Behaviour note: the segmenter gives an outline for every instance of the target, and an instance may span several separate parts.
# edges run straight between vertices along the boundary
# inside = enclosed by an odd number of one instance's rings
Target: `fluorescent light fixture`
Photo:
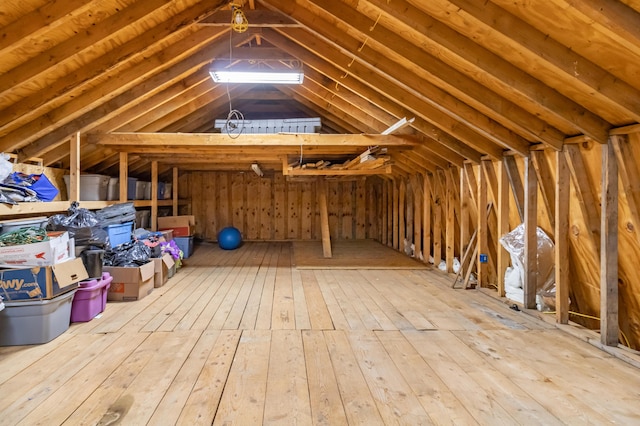
[[[231,69],[223,69],[221,70],[210,70],[210,74],[213,80],[217,83],[245,83],[288,84],[302,84],[305,74],[301,71],[285,71],[255,70],[235,71]]]
[[[394,132],[399,130],[404,127],[414,122],[415,118],[415,117],[408,120],[407,120],[406,116],[385,130],[380,134],[384,135],[388,135]]]

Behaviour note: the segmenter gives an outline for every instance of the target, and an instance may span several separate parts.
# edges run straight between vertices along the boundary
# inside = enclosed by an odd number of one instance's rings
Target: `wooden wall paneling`
[[[301,218],[302,204],[300,183],[288,180],[284,182],[286,186],[287,212],[287,239],[299,239],[301,234]]]
[[[616,156],[618,169],[623,191],[626,197],[635,235],[638,242],[640,245],[640,170],[637,164],[634,160],[634,155],[631,149],[629,138],[625,135],[618,135],[610,137]]]
[[[260,182],[263,178],[254,173],[247,173],[245,176],[246,186],[243,195],[245,206],[246,227],[245,231],[244,238],[248,240],[256,240],[260,239],[260,202],[261,198],[260,189]]]
[[[200,219],[202,216],[202,208],[204,200],[203,197],[200,197],[196,194],[201,194],[202,188],[202,175],[198,173],[189,173],[188,175],[189,189],[187,190],[189,194],[190,204],[190,214],[196,216],[195,232],[200,233],[203,226]]]
[[[429,263],[432,252],[431,226],[432,222],[431,218],[432,208],[432,175],[426,172],[423,176],[423,204],[422,208],[423,218],[423,227],[422,239],[423,255],[426,263]]]
[[[287,223],[286,194],[285,190],[286,188],[284,175],[275,172],[274,178],[273,189],[272,187],[274,202],[273,206],[274,218],[274,223],[273,238],[276,240],[285,240],[287,237]]]
[[[423,256],[422,249],[422,235],[423,231],[422,227],[423,219],[422,215],[423,197],[423,185],[421,181],[421,174],[417,174],[412,176],[411,182],[412,186],[414,218],[414,224],[413,228],[414,232],[413,236],[414,250],[414,256],[418,259]]]
[[[230,213],[229,214],[231,208],[229,192],[230,186],[229,177],[228,173],[222,172],[219,174],[218,185],[218,190],[216,194],[218,208],[218,215],[221,229],[232,225],[232,219]],[[190,173],[190,177],[196,174],[198,173]],[[197,197],[199,194],[193,194]]]
[[[566,144],[564,150],[574,186],[576,195],[585,223],[590,234],[594,249],[599,255],[600,243],[600,217],[599,204],[594,189],[594,184],[586,168],[582,154],[578,145],[572,144]]]
[[[321,230],[323,253],[324,258],[331,258],[332,254],[330,234],[329,218],[327,200],[327,181],[322,177],[318,177],[317,183],[318,203],[321,219]]]
[[[443,189],[445,185],[443,181],[443,177],[439,172],[434,177],[433,196],[434,194],[433,213],[433,251],[434,265],[438,267],[442,259],[443,213],[443,209],[446,205],[446,201]]]
[[[469,206],[472,201],[468,184],[467,183],[466,170],[463,166],[459,171],[460,199],[460,238],[459,240],[460,244],[461,262],[462,260],[462,254],[466,252],[470,239],[470,210]]]
[[[381,243],[385,245],[389,244],[388,234],[389,226],[388,227],[389,209],[390,204],[389,200],[388,181],[383,179],[381,186],[382,191],[381,197],[382,201],[381,208],[381,227],[380,231],[381,239]]]
[[[481,256],[488,256],[488,235],[487,212],[487,189],[486,176],[482,167],[478,167],[477,182],[477,191],[476,195],[477,207],[477,260],[476,258],[477,283],[478,287],[486,287],[488,284],[488,264],[481,261]]]
[[[441,172],[445,175],[446,197],[446,218],[445,239],[446,243],[445,254],[447,272],[453,272],[453,264],[455,253],[455,198],[454,194],[457,189],[452,175],[449,170],[448,172]]]
[[[414,243],[413,239],[414,235],[414,200],[413,187],[410,180],[413,175],[412,173],[406,181],[405,209],[406,211],[406,228],[405,237],[406,245],[404,248],[404,253],[411,253],[411,247]]]
[[[556,161],[555,204],[555,242],[555,250],[554,254],[555,268],[556,294],[555,302],[556,308],[556,322],[563,324],[567,324],[569,319],[569,292],[570,286],[569,281],[570,277],[569,252],[569,225],[570,203],[570,174],[567,165],[565,154],[562,150],[555,153]]]
[[[341,208],[340,212],[341,228],[341,235],[342,239],[354,239],[354,215],[353,213],[355,209],[355,182],[351,180],[341,182],[340,186],[341,190]]]
[[[231,194],[232,222],[233,226],[242,232],[244,232],[246,226],[245,215],[245,208],[243,195],[246,190],[245,179],[245,173],[238,172],[230,173],[231,182],[230,193]]]
[[[524,266],[525,270],[523,283],[524,295],[524,306],[528,309],[536,309],[536,295],[538,270],[537,255],[537,199],[538,185],[535,170],[531,157],[525,159],[525,171],[524,175],[525,193],[525,217],[524,224],[525,228],[524,245]]]
[[[505,296],[504,278],[506,270],[510,263],[510,256],[506,249],[499,243],[499,239],[504,235],[510,231],[509,220],[509,188],[508,177],[504,159],[498,162],[497,187],[498,196],[497,205],[497,225],[498,229],[497,260],[496,274],[498,295],[501,297]]]
[[[341,197],[342,193],[342,188],[339,181],[331,180],[327,180],[327,196],[329,220],[330,232],[331,236],[336,239],[340,239],[342,231],[341,223],[342,213]]]
[[[407,205],[406,194],[407,192],[406,181],[403,177],[399,182],[399,189],[398,214],[399,220],[398,224],[399,234],[398,238],[399,246],[399,250],[403,252],[405,251],[405,245],[407,242],[407,216]]]
[[[400,213],[399,200],[399,182],[394,179],[392,183],[393,195],[393,217],[392,223],[393,243],[392,247],[397,250],[399,249],[399,217]]]
[[[600,285],[601,292],[600,297],[601,303],[600,314],[601,322],[600,331],[602,344],[610,346],[617,346],[619,338],[619,314],[618,277],[618,255],[619,251],[618,242],[618,167],[613,143],[611,141],[606,145],[602,146],[602,180],[601,203],[602,207],[601,222],[601,262]]]
[[[216,241],[218,232],[223,228],[219,224],[219,211],[218,184],[220,173],[211,172],[206,174],[206,178],[201,197],[206,200],[206,205],[203,217],[205,224],[205,235],[206,239]],[[245,233],[243,238],[250,239],[250,236]]]
[[[315,220],[316,203],[313,201],[316,199],[314,191],[314,186],[312,182],[306,181],[299,183],[301,196],[301,231],[300,238],[304,240],[309,240],[313,239]]]
[[[394,199],[394,188],[395,182],[391,177],[390,179],[385,180],[385,184],[387,196],[387,204],[384,205],[387,211],[387,245],[393,248],[394,222],[394,212],[395,208]]]
[[[543,202],[545,206],[546,215],[549,221],[550,227],[545,229],[545,230],[553,240],[555,217],[555,181],[551,171],[544,151],[531,151],[531,155],[538,180]]]
[[[368,187],[366,183],[366,177],[355,180],[355,186],[355,232],[354,239],[365,239],[367,234],[367,210],[368,206],[367,199]]]
[[[503,160],[505,163],[507,174],[514,198],[517,211],[521,222],[524,221],[524,188],[517,166],[515,157],[511,156],[504,156]]]
[[[263,240],[271,240],[275,238],[273,234],[274,230],[273,221],[274,223],[274,198],[272,189],[274,180],[274,178],[261,178],[259,181],[259,188],[260,192],[259,199],[260,204],[258,217],[259,221],[259,238]]]
[[[381,206],[383,202],[383,196],[379,179],[372,177],[365,178],[366,201],[367,211],[366,210],[367,222],[365,233],[365,238],[376,240],[384,244],[382,237],[383,237],[381,229],[384,221],[383,212]]]

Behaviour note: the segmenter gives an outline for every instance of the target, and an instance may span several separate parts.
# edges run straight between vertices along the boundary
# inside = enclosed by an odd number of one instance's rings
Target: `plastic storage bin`
[[[1,233],[6,233],[10,232],[26,227],[38,227],[45,228],[48,222],[48,218],[43,216],[31,218],[2,221],[0,224]]]
[[[136,181],[135,197],[134,199],[138,200],[142,200],[144,199],[147,186],[147,182],[141,181]]]
[[[183,258],[187,258],[192,254],[193,250],[193,236],[189,236],[185,237],[175,237],[173,238],[176,243],[183,253]]]
[[[133,222],[129,222],[121,224],[110,225],[104,228],[107,232],[111,248],[121,244],[132,241],[131,234],[133,226]]]
[[[136,228],[140,228],[147,229],[150,227],[150,210],[139,210],[137,211],[136,212]]]
[[[144,199],[146,200],[150,200],[152,197],[152,183],[150,182],[144,182],[145,185],[144,190]]]
[[[172,197],[172,183],[164,183],[163,194],[162,199],[171,199]]]
[[[106,307],[107,293],[113,279],[108,272],[104,272],[101,278],[88,281],[81,282],[73,298],[70,322],[88,322],[104,311]]]
[[[127,196],[128,200],[135,200],[136,198],[137,178],[129,177],[128,178]]]
[[[96,201],[107,200],[110,177],[104,175],[84,174],[80,176],[80,201]],[[70,176],[65,174],[64,178],[67,190],[68,196],[70,192],[69,190]]]
[[[108,188],[107,196],[107,200],[119,200],[119,178],[117,178],[111,177],[109,181]]]
[[[0,346],[39,344],[49,342],[63,333],[69,328],[72,304],[76,289],[48,300],[4,302],[5,309],[0,312]]]

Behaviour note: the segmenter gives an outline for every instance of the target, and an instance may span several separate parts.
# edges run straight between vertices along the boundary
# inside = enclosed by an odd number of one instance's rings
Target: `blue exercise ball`
[[[225,250],[233,250],[239,247],[242,241],[242,237],[240,232],[237,228],[233,227],[226,227],[221,230],[218,234],[218,243],[220,247]]]

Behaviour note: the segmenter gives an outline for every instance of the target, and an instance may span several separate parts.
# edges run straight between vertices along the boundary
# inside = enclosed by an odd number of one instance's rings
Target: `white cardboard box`
[[[66,261],[75,257],[75,251],[73,239],[70,239],[67,231],[62,233],[50,233],[50,237],[48,241],[37,243],[14,246],[0,247],[0,265],[13,267],[32,266],[49,266]]]

